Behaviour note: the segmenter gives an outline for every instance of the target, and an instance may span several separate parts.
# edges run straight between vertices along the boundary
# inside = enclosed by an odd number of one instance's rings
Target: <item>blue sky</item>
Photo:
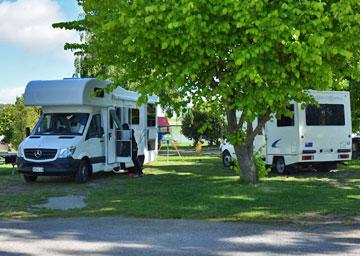
[[[75,0],[0,0],[0,103],[13,103],[16,97],[22,94],[27,83],[31,80],[61,79],[65,77],[71,77],[74,71],[73,62],[74,57],[71,52],[62,50],[65,42],[75,42],[79,40],[79,36],[76,32],[57,29],[52,29],[51,24],[57,21],[73,20],[78,18],[80,10]]]

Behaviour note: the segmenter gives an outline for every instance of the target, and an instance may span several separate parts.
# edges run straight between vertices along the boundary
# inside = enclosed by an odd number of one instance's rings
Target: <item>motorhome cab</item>
[[[340,91],[310,91],[310,93],[319,104],[319,106],[309,105],[302,109],[300,103],[293,103],[288,107],[293,113],[292,117],[283,117],[277,120],[274,118],[265,124],[265,128],[262,134],[256,136],[254,146],[256,150],[265,145],[262,152],[265,158],[266,164],[272,166],[277,172],[281,174],[286,172],[287,166],[296,164],[307,165],[311,165],[321,171],[329,171],[335,168],[338,162],[351,159],[352,144],[351,139],[352,135],[350,103],[350,97],[348,92]],[[232,159],[236,159],[234,148],[231,144],[226,142],[221,145],[224,166],[230,166],[232,163]]]
[[[139,94],[119,87],[109,94],[103,90],[110,83],[93,79],[65,79],[50,81],[31,81],[25,89],[24,100],[26,106],[41,106],[43,113],[37,124],[30,134],[19,146],[17,162],[19,172],[23,173],[27,182],[35,181],[39,175],[73,175],[78,183],[85,182],[91,174],[101,171],[111,171],[133,166],[131,158],[131,130],[122,130],[122,124],[127,123],[134,130],[135,138],[138,144],[138,155],[141,162],[146,163],[154,160],[156,156],[157,140],[156,106],[158,97],[148,97],[148,102],[137,108],[136,104]]]

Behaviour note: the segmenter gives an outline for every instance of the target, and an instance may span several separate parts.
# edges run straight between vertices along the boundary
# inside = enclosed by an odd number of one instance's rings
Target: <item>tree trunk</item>
[[[254,163],[254,152],[253,145],[248,146],[246,145],[236,145],[234,146],[236,155],[239,165],[241,171],[240,176],[240,180],[244,182],[245,183],[249,183],[253,184],[257,182],[258,180],[258,172]]]
[[[258,172],[255,165],[254,160],[254,155],[253,138],[250,139],[253,141],[248,142],[247,138],[244,138],[240,143],[233,145],[234,147],[238,163],[241,170],[240,179],[242,181],[245,183],[249,183],[253,184],[258,181]],[[240,118],[239,123],[237,123],[236,110],[232,109],[227,109],[226,111],[227,115],[228,127],[229,134],[235,137],[239,130],[242,129],[244,122],[241,120],[245,118]],[[251,123],[247,125],[248,132],[246,132],[247,136],[252,132],[252,125]]]

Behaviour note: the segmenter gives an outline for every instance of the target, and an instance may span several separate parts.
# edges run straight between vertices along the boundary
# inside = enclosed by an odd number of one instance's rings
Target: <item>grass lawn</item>
[[[116,215],[151,218],[172,218],[277,223],[288,223],[305,224],[330,222],[353,223],[360,223],[360,160],[352,161],[344,165],[338,165],[338,171],[329,173],[318,173],[314,171],[296,172],[288,176],[279,176],[272,174],[255,185],[243,185],[239,183],[239,179],[230,169],[223,169],[221,159],[217,156],[189,157],[172,157],[160,156],[158,160],[145,168],[146,177],[137,179],[129,179],[126,175],[98,173],[86,184],[75,184],[71,178],[51,177],[40,177],[36,183],[26,184],[20,174],[11,175],[11,167],[0,168],[0,218],[20,218],[86,216],[103,216]],[[87,208],[66,211],[37,209],[30,206],[45,202],[49,196],[80,195],[86,196]]]

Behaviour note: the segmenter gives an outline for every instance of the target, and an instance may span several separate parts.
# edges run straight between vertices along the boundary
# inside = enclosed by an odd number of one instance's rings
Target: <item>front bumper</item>
[[[17,158],[16,162],[18,167],[19,172],[24,174],[42,176],[69,176],[74,175],[78,168],[81,160],[77,160],[72,158],[57,159],[53,161],[47,162],[34,162],[26,160],[23,158]],[[44,172],[33,172],[33,167],[42,167]]]

